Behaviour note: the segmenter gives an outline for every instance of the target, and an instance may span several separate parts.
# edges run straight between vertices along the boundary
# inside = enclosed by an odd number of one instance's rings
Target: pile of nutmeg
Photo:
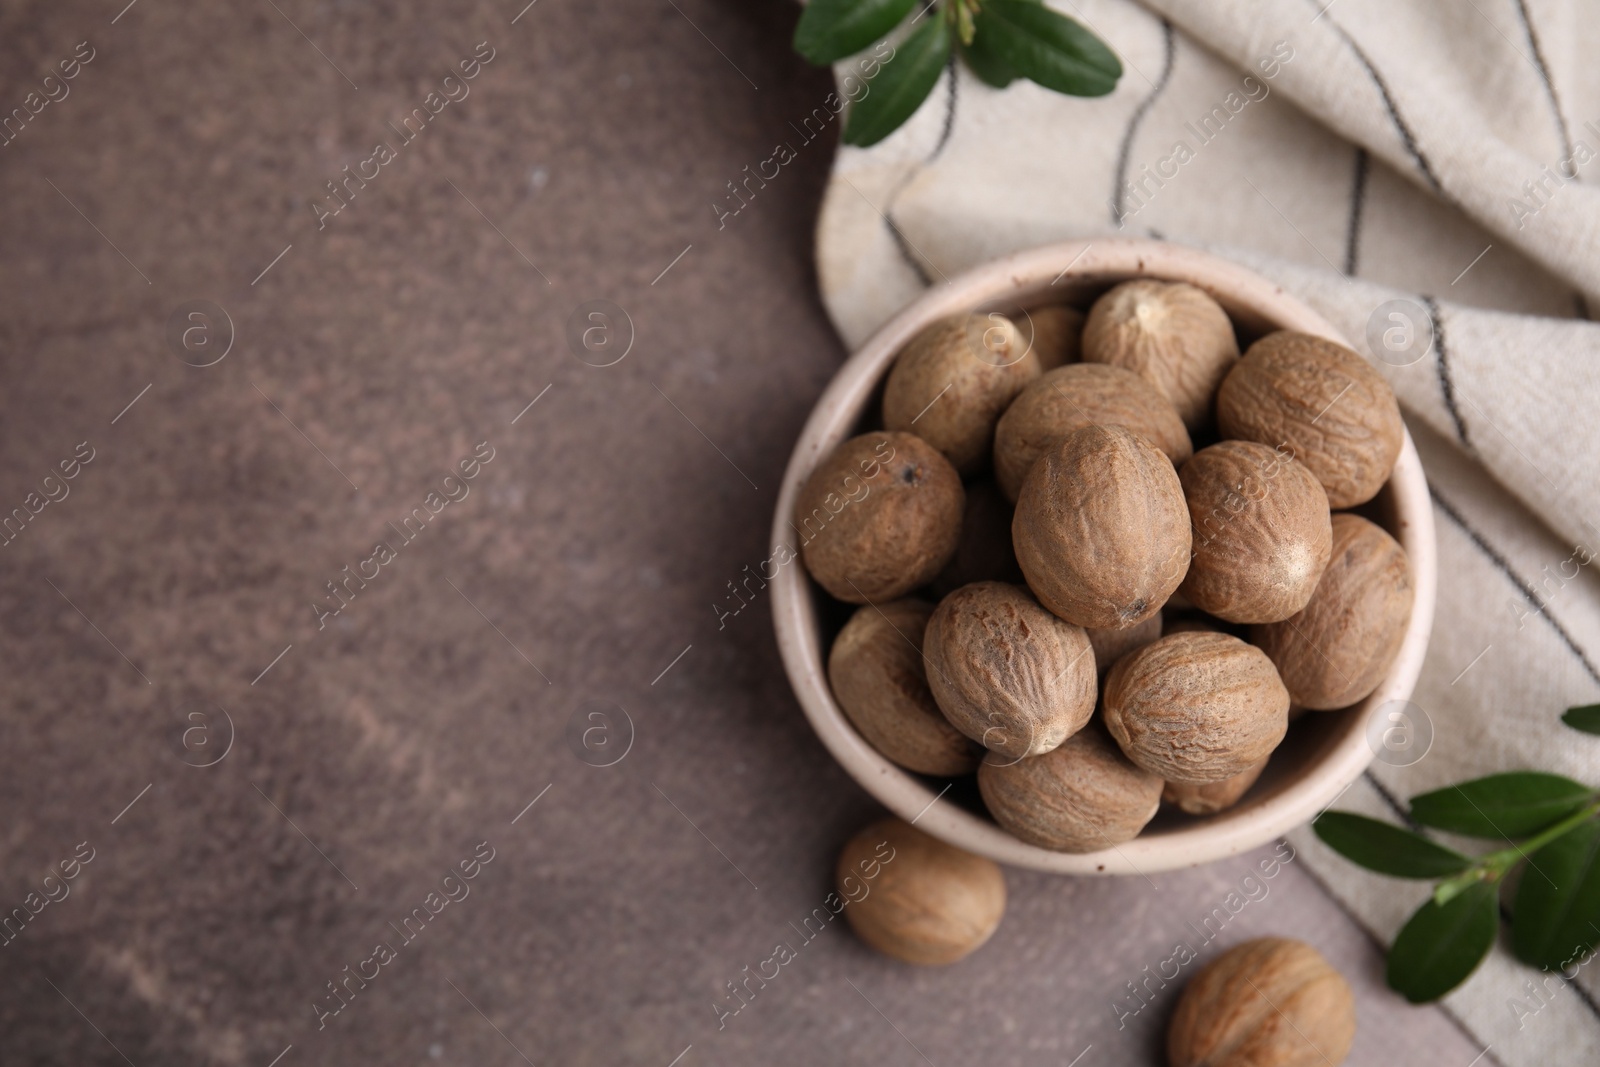
[[[836,637],[827,664],[834,697],[861,735],[892,762],[934,777],[975,773],[983,800],[998,823],[1026,843],[1076,853],[1108,848],[1137,836],[1164,801],[1191,815],[1213,814],[1237,802],[1255,782],[1298,712],[1343,709],[1367,697],[1386,675],[1408,625],[1414,590],[1407,556],[1393,536],[1356,510],[1373,501],[1392,473],[1404,437],[1398,405],[1388,384],[1357,353],[1320,337],[1283,330],[1257,339],[1241,357],[1234,322],[1211,296],[1189,284],[1141,279],[1112,287],[1086,313],[1053,305],[1008,315],[966,314],[931,324],[901,350],[883,389],[881,428],[847,440],[817,465],[799,495],[794,521],[806,569],[829,594],[858,608]]]

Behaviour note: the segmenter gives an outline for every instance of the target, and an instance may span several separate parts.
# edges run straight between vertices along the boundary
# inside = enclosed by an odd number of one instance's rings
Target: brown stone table
[[[11,1064],[902,1064],[1153,1064],[1174,986],[1119,1030],[1113,1004],[1248,873],[1253,858],[1149,879],[1078,881],[1009,871],[1010,912],[990,945],[946,971],[908,970],[828,928],[719,1032],[713,1004],[823,899],[835,849],[878,810],[828,759],[787,691],[764,602],[718,622],[727,582],[764,556],[777,479],[805,413],[844,355],[817,302],[810,229],[833,144],[819,139],[721,228],[712,203],[829,90],[828,77],[790,55],[791,4],[648,0],[624,4],[264,0],[233,3],[14,0],[0,7],[0,111],[23,108],[0,152],[0,494],[14,518],[0,572],[3,677],[0,906],[21,908],[82,842],[92,859],[0,949],[0,1063]],[[1438,1011],[1410,1009],[1382,989],[1379,952],[1296,863],[1229,922],[1218,943],[1270,932],[1307,937],[1340,963],[1359,990],[1363,1026],[1352,1063],[1468,1063],[1477,1051]],[[565,340],[570,315],[597,299],[625,309],[634,338],[621,362],[579,361]],[[634,739],[620,763],[588,766],[568,739],[592,703],[625,709]],[[476,77],[444,82],[463,59]]]

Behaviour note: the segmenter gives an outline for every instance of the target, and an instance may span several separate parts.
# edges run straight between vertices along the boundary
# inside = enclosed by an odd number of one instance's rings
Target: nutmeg
[[[1204,291],[1185,283],[1142,279],[1122,283],[1100,297],[1090,310],[1083,333],[1082,349],[1084,361],[1120,365],[1144,377],[1173,403],[1191,434],[1210,424],[1213,401],[1220,383],[1238,359],[1239,350],[1231,321],[1218,303]]]
[[[1372,499],[1390,476],[1401,448],[1404,429],[1396,397],[1387,382],[1365,359],[1343,345],[1305,333],[1278,331],[1255,342],[1223,381],[1217,397],[1218,424],[1225,437],[1253,440],[1289,452],[1319,479],[1333,509],[1349,508]]]
[[[1179,472],[1193,528],[1193,555],[1181,588],[1185,596],[1202,610],[1234,623],[1280,622],[1306,606],[1330,558],[1331,532],[1326,496],[1316,477],[1295,460],[1259,443],[1229,440],[1201,450]]]
[[[1194,783],[1166,782],[1163,790],[1162,802],[1178,808],[1187,814],[1201,816],[1215,814],[1236,804],[1259,778],[1270,760],[1264,759],[1241,773],[1219,782]]]
[[[846,440],[814,469],[798,495],[793,520],[807,572],[834,598],[856,604],[894,599],[930,581],[953,556],[959,542],[964,493],[959,476],[943,455],[914,434],[877,431]]]
[[[1191,547],[1189,516],[1178,477],[1167,457],[1145,439],[1118,426],[1089,426],[1076,430],[1035,462],[1020,491],[1012,532],[1017,558],[1031,591],[1055,614],[1077,625],[1104,629],[1132,627],[1157,612],[1183,579]]]
[[[1024,588],[997,582],[981,582],[963,587],[941,601],[928,622],[923,645],[927,679],[934,698],[953,727],[990,750],[1016,758],[1048,752],[1083,727],[1093,714],[1096,696],[1096,673],[1092,648],[1083,629],[1060,619],[1041,607]]]
[[[1016,560],[1011,538],[1013,506],[992,480],[982,479],[965,485],[965,502],[959,546],[952,559],[930,584],[929,592],[940,598],[968,583],[990,580],[1019,584],[1024,580]]]
[[[1100,725],[1090,725],[1047,754],[1011,761],[991,753],[979,767],[978,782],[985,804],[1000,825],[1021,840],[1045,848],[1076,853],[1091,852],[1121,844],[1136,837],[1158,810],[1162,788],[1161,778],[1137,767],[1120,751]]]
[[[1318,710],[1344,708],[1365,698],[1381,683],[1402,644],[1413,606],[1414,585],[1406,552],[1392,536],[1368,520],[1342,512],[1332,517],[1332,550],[1330,562],[1309,602],[1299,613],[1282,622],[1254,627],[1251,638],[1274,662],[1295,704]]]
[[[1038,357],[1010,319],[997,313],[988,314],[956,315],[931,324],[912,339],[898,356],[888,377],[883,400],[884,423],[887,429],[914,432],[943,453],[960,473],[970,476],[982,468],[989,457],[996,421],[1019,392],[1042,373]]]
[[[1081,337],[1085,316],[1078,309],[1062,305],[1046,305],[1029,309],[1016,318],[1019,327],[1029,338],[1042,370],[1046,371],[1080,359]]]
[[[1168,1059],[1171,1067],[1337,1067],[1346,1058],[1355,1038],[1356,1018],[1354,998],[1348,983],[1314,948],[1302,942],[1280,938],[1261,938],[1235,946],[1201,969],[1183,990],[1168,1030]]]
[[[1006,895],[1003,874],[995,862],[957,849],[898,819],[888,818],[867,827],[845,845],[836,865],[835,882],[849,925],[866,944],[901,961],[923,965],[943,965],[957,961],[988,941],[1003,916]]]
[[[1192,783],[1216,782],[1232,778],[1267,757],[1286,735],[1289,695],[1267,654],[1235,637],[1221,633],[1189,632],[1168,635],[1124,657],[1113,667],[1104,684],[1103,699],[1105,725],[1127,756],[1142,768],[1169,781]]]
[[[1121,367],[1096,363],[1076,363],[1053,369],[1024,389],[1001,417],[995,431],[994,462],[996,477],[1008,498],[1015,500],[1025,477],[1035,460],[1075,430],[1091,424],[1120,426],[1144,437],[1178,466],[1188,459],[1193,451],[1189,436],[1177,411],[1155,387],[1135,373]]]
[[[848,718],[869,744],[895,763],[917,773],[942,776],[960,775],[974,772],[983,750],[949,724],[928,688],[921,649],[925,629],[934,606],[918,600],[906,599],[858,609],[836,637],[829,654],[828,675],[835,698]]]
[[[1153,641],[1164,633],[1162,613],[1158,612],[1132,627],[1124,629],[1085,629],[1094,652],[1097,672],[1102,678],[1122,656]]]

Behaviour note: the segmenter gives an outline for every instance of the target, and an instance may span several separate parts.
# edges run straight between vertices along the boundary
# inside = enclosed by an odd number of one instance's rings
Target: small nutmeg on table
[[[1356,1030],[1355,1000],[1346,980],[1312,946],[1290,939],[1262,937],[1233,947],[1204,967],[1184,988],[1168,1030],[1168,1060],[1170,1067],[1337,1067],[1348,1055]]]
[[[951,964],[971,953],[990,938],[1004,914],[1006,895],[1003,873],[993,861],[957,849],[896,818],[887,818],[869,826],[847,842],[836,864],[835,881],[840,896],[850,901],[843,911],[858,938],[877,950],[908,963],[932,966]],[[865,897],[850,891],[850,882],[864,868],[877,872]]]

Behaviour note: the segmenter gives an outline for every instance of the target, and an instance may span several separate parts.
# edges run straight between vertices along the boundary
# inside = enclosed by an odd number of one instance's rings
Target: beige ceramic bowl
[[[1295,724],[1262,778],[1241,803],[1215,816],[1197,819],[1163,811],[1135,841],[1088,855],[1055,852],[1024,843],[999,827],[985,812],[969,779],[944,793],[948,783],[902,770],[878,753],[857,733],[833,698],[826,675],[827,650],[846,613],[834,609],[797,560],[771,581],[777,638],[784,664],[801,705],[824,744],[852,777],[892,811],[952,845],[1006,864],[1073,874],[1136,874],[1196,865],[1252,849],[1312,819],[1362,773],[1375,754],[1366,729],[1375,712],[1409,698],[1422,664],[1433,617],[1436,586],[1436,549],[1429,493],[1414,444],[1408,434],[1390,483],[1364,512],[1395,535],[1408,552],[1416,584],[1415,607],[1400,651],[1385,681],[1362,705],[1336,713],[1310,713]],[[924,325],[943,316],[977,310],[1011,312],[1049,303],[1069,303],[1083,308],[1113,283],[1140,276],[1189,282],[1209,292],[1231,314],[1245,343],[1273,329],[1290,328],[1348,343],[1317,313],[1264,278],[1225,260],[1181,246],[1138,239],[1098,239],[1051,245],[997,260],[932,288],[880,329],[837,373],[805,424],[784,476],[773,531],[773,544],[792,544],[791,517],[798,491],[820,458],[876,418],[881,385],[899,349]]]

